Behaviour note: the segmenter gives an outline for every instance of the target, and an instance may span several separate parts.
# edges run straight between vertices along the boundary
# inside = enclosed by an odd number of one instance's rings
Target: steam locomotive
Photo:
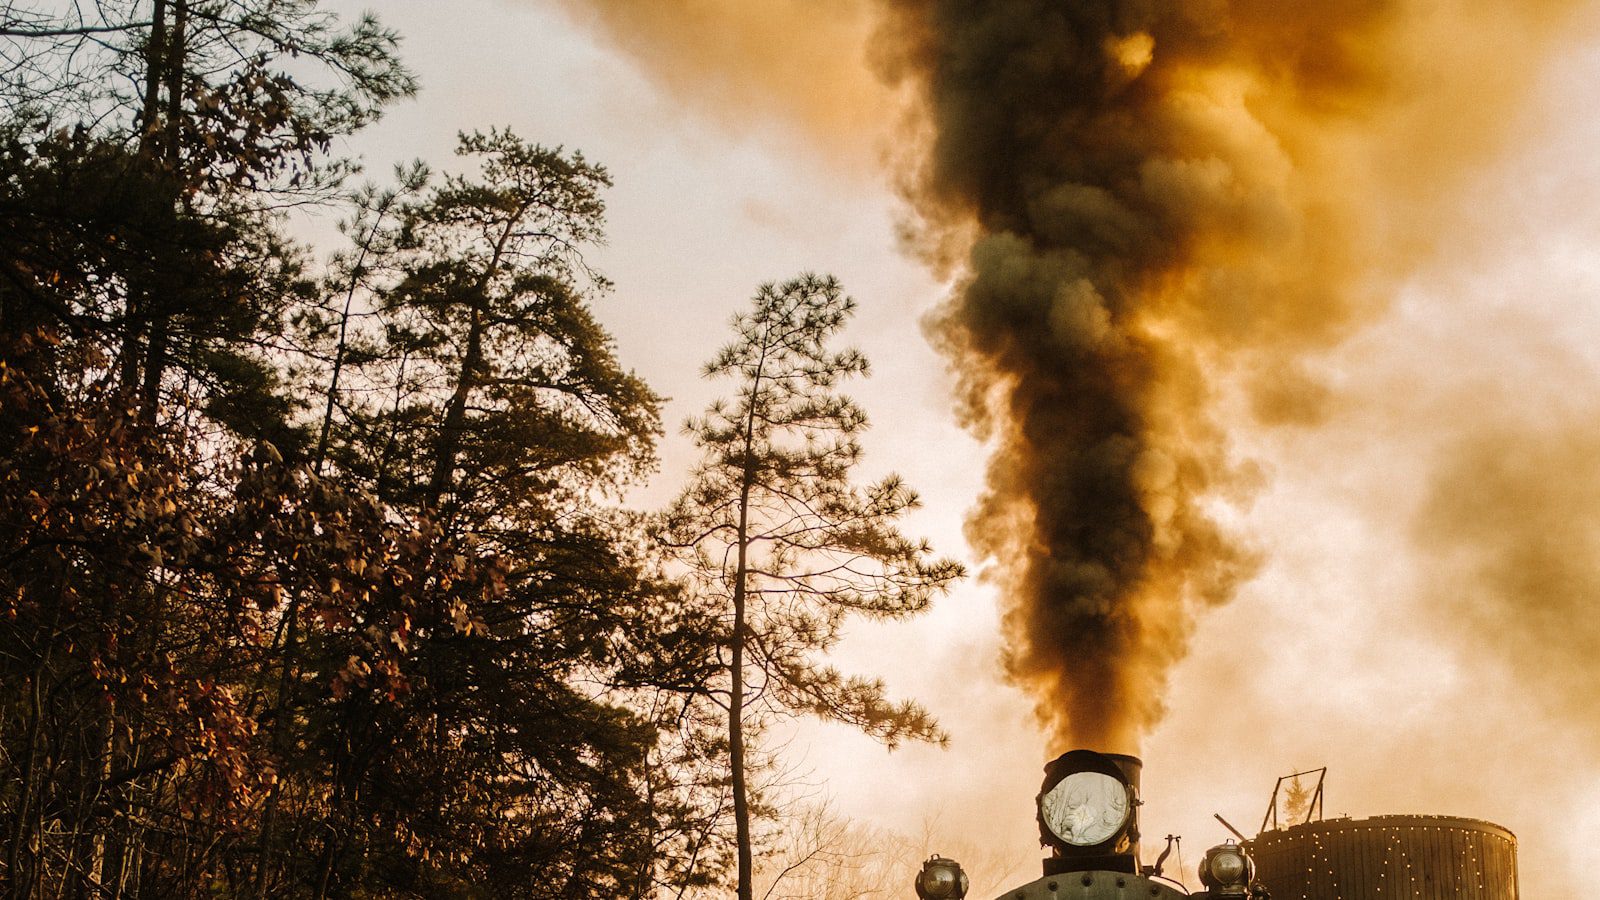
[[[1198,868],[1203,890],[1191,894],[1179,881],[1163,876],[1166,851],[1150,866],[1139,864],[1139,758],[1076,749],[1048,763],[1036,805],[1041,842],[1052,851],[1043,864],[1043,877],[1005,892],[995,900],[1271,900],[1388,900],[1517,900],[1516,837],[1500,826],[1478,820],[1436,816],[1382,816],[1365,819],[1309,820],[1269,831],[1267,821],[1255,839],[1224,842],[1207,850]],[[938,855],[925,862],[914,883],[920,900],[964,900],[969,879],[956,861]]]
[[[1254,879],[1254,864],[1244,847],[1230,840],[1207,851],[1198,870],[1206,890],[1192,894],[1161,874],[1166,853],[1151,866],[1141,866],[1138,859],[1139,837],[1138,817],[1140,760],[1135,757],[1076,750],[1064,754],[1047,765],[1037,804],[1041,842],[1052,850],[1043,863],[1044,877],[1005,892],[998,900],[1170,900],[1193,898],[1240,900],[1268,900],[1268,893]],[[936,856],[925,863],[914,885],[921,900],[962,900],[968,889],[967,877],[955,861]]]

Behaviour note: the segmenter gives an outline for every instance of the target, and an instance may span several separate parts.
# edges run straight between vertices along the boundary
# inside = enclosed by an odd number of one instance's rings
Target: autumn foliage
[[[343,490],[285,461],[269,443],[220,451],[176,421],[148,425],[103,379],[69,386],[59,378],[66,356],[96,362],[53,334],[7,335],[0,372],[0,445],[12,448],[0,462],[0,676],[5,686],[4,733],[13,774],[0,792],[7,813],[6,860],[13,890],[26,896],[45,876],[171,893],[196,889],[258,828],[262,803],[318,764],[305,756],[310,695],[348,748],[354,722],[403,705],[413,688],[406,655],[420,632],[470,633],[475,624],[464,612],[505,589],[496,562],[447,541],[426,523],[406,526],[367,497]],[[315,649],[304,650],[284,640],[293,615],[317,636]],[[326,817],[335,794],[323,788],[306,794]],[[53,385],[32,373],[54,369]]]
[[[804,559],[831,552],[881,563],[886,571],[817,598],[822,631],[757,615],[735,622],[720,593],[729,583],[651,515],[620,508],[618,496],[654,468],[661,399],[621,363],[589,303],[610,286],[584,254],[604,237],[606,170],[577,153],[531,143],[503,129],[464,134],[445,173],[416,163],[388,182],[351,187],[352,165],[328,150],[415,86],[395,54],[398,37],[368,17],[347,25],[305,0],[112,0],[51,12],[0,10],[0,51],[25,59],[0,89],[0,374],[0,892],[9,898],[386,897],[675,897],[724,884],[741,840],[750,854],[739,709],[729,730],[729,651],[758,634],[781,635],[783,656],[766,669],[787,708],[844,720],[886,740],[935,736],[934,722],[915,705],[888,706],[877,683],[847,679],[810,658],[832,644],[844,612],[911,613],[959,573],[887,524],[915,500],[897,481],[856,493],[844,477],[864,416],[828,393],[821,422],[794,396],[795,427],[841,434],[819,471],[759,483],[798,491],[824,513],[826,543],[792,548]],[[342,214],[344,246],[303,247],[285,211],[310,206]]]
[[[391,187],[345,188],[350,165],[327,154],[333,137],[361,127],[414,84],[395,56],[396,36],[368,18],[349,25],[299,0],[139,0],[76,13],[1,12],[0,36],[38,65],[3,87],[10,116],[0,132],[0,886],[9,897],[635,896],[717,877],[716,853],[698,853],[719,822],[649,761],[674,761],[685,778],[715,770],[718,746],[687,743],[659,695],[692,683],[712,633],[675,603],[634,518],[608,505],[620,486],[652,463],[658,399],[618,363],[586,304],[606,283],[582,263],[581,250],[603,236],[605,170],[501,131],[463,138],[463,171],[441,177],[417,167]],[[350,242],[325,264],[295,241],[283,210],[308,204],[345,211]]]

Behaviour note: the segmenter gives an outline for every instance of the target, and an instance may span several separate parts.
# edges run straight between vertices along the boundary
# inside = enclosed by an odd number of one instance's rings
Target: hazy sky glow
[[[1450,191],[1407,239],[1424,248],[1382,286],[1393,306],[1381,317],[1307,365],[1332,388],[1323,422],[1271,430],[1253,423],[1240,396],[1219,408],[1237,456],[1261,467],[1253,502],[1217,511],[1264,552],[1265,565],[1234,602],[1200,618],[1189,656],[1173,670],[1165,720],[1143,745],[1146,845],[1171,831],[1185,835],[1185,862],[1225,836],[1211,813],[1253,832],[1276,775],[1329,765],[1328,814],[1442,813],[1492,819],[1519,834],[1523,892],[1532,899],[1578,893],[1600,855],[1600,602],[1600,218],[1600,88],[1600,15],[1589,12],[1547,58],[1518,50],[1505,84],[1531,84],[1527,97],[1504,108],[1506,139],[1448,184],[1429,187],[1425,140],[1413,148],[1411,192]],[[876,423],[866,442],[868,472],[899,471],[925,498],[911,528],[970,561],[962,523],[982,489],[985,452],[952,415],[952,381],[918,324],[948,288],[902,251],[895,229],[905,209],[874,157],[903,158],[872,114],[878,102],[858,45],[817,63],[816,74],[860,100],[846,109],[818,105],[783,64],[732,86],[693,70],[673,79],[648,49],[610,41],[578,0],[389,0],[375,11],[407,37],[403,50],[424,90],[353,144],[375,175],[416,155],[444,167],[457,130],[507,124],[529,139],[576,148],[611,169],[610,243],[593,262],[617,284],[597,312],[616,336],[621,358],[670,399],[665,419],[676,424],[724,389],[697,379],[698,366],[726,339],[726,321],[759,284],[810,269],[835,273],[862,305],[850,335],[874,363],[874,376],[853,391]],[[844,668],[875,673],[940,714],[953,739],[949,750],[911,747],[893,754],[839,729],[801,727],[792,745],[843,812],[875,825],[935,835],[1026,859],[1036,857],[1032,802],[1047,748],[1025,698],[1002,678],[996,588],[975,578],[914,624],[858,629],[842,651]],[[691,458],[687,440],[673,432],[664,443],[662,474],[631,499],[656,505],[672,495]],[[836,24],[796,38],[806,54],[863,33],[842,2]],[[706,3],[700,28],[713,29],[720,3]],[[993,896],[1008,884],[974,884],[974,897]],[[352,14],[367,5],[341,0],[328,6]],[[715,30],[695,33],[714,57]]]

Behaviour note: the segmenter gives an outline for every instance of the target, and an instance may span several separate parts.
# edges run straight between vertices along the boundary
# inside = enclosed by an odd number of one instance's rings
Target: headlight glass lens
[[[936,898],[946,898],[951,896],[957,883],[957,876],[950,868],[943,866],[934,866],[922,872],[922,882],[924,891],[928,896]]]
[[[1127,820],[1129,813],[1128,792],[1122,783],[1107,775],[1095,772],[1076,772],[1059,781],[1041,800],[1041,810],[1045,823],[1055,836],[1071,845],[1086,847],[1103,843],[1117,834]]]
[[[1220,884],[1231,884],[1240,880],[1244,877],[1246,869],[1246,863],[1240,855],[1230,852],[1224,852],[1213,857],[1210,863],[1210,869],[1213,876]]]

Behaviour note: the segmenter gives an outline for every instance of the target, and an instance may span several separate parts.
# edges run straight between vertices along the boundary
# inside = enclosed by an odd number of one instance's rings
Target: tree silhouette
[[[681,553],[693,591],[718,611],[725,631],[717,662],[726,678],[709,686],[705,696],[726,712],[740,900],[752,900],[751,798],[748,780],[749,731],[779,712],[804,713],[854,726],[892,747],[906,739],[942,742],[946,738],[928,712],[914,702],[890,702],[881,681],[845,675],[817,658],[837,643],[849,615],[893,620],[917,613],[963,573],[959,563],[933,556],[927,542],[908,539],[896,528],[897,519],[917,505],[917,496],[895,475],[861,487],[852,481],[868,419],[858,405],[838,390],[841,381],[868,373],[868,360],[855,350],[833,351],[828,346],[855,308],[833,277],[804,275],[782,284],[761,286],[750,309],[734,318],[735,339],[704,368],[705,377],[736,379],[734,399],[719,402],[685,426],[705,455],[687,488],[666,515],[665,540]]]
[[[1298,824],[1306,819],[1310,811],[1311,795],[1311,790],[1303,784],[1299,776],[1295,776],[1286,787],[1284,801],[1284,810],[1285,820],[1290,824]]]

